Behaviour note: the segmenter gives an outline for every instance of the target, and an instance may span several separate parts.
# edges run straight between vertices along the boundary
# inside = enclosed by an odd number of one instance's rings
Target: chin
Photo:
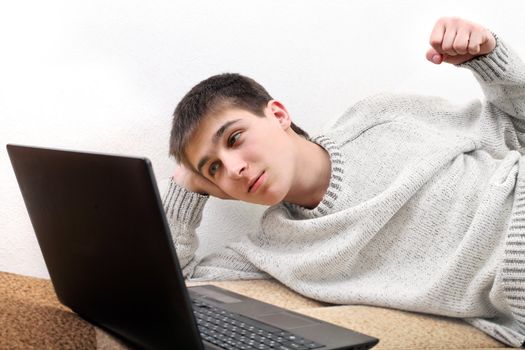
[[[262,204],[270,206],[276,205],[280,203],[284,200],[285,200],[285,194],[283,193],[267,193],[267,195],[260,199],[265,203],[259,203]]]

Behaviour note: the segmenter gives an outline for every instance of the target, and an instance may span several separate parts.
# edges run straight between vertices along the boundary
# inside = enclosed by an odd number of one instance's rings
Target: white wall
[[[228,71],[239,72],[254,78],[266,86],[271,94],[285,103],[297,123],[313,133],[361,97],[380,91],[406,92],[440,95],[461,103],[482,93],[470,72],[449,66],[435,66],[425,61],[429,34],[436,19],[445,15],[458,15],[481,23],[497,32],[525,58],[525,27],[522,21],[525,5],[523,1],[405,1],[352,1],[348,0],[252,1],[177,1],[95,0],[87,1],[4,1],[0,7],[0,198],[0,270],[45,277],[47,273],[4,147],[6,142],[146,156],[152,160],[158,179],[169,177],[174,162],[166,157],[171,114],[177,102],[191,86],[210,75]],[[210,201],[201,232],[212,231],[212,244],[221,244],[230,227],[253,228],[263,208],[230,202]]]

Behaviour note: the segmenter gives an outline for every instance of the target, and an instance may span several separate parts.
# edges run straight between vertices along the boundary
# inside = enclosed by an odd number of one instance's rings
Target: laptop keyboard
[[[323,347],[323,345],[296,335],[287,331],[265,324],[238,314],[232,313],[209,304],[201,300],[193,300],[193,307],[199,330],[203,339],[224,349],[249,350],[291,350],[305,350]]]

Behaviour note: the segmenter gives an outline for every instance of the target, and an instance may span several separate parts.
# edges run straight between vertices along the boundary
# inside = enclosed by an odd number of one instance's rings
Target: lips
[[[248,190],[248,192],[255,192],[259,188],[263,181],[263,175],[266,173],[263,171],[255,178],[251,181]]]

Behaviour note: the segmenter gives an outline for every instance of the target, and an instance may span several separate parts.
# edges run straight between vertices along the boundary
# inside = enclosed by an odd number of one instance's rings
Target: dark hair
[[[170,138],[170,156],[174,156],[178,162],[188,163],[184,150],[194,132],[204,117],[221,111],[227,108],[238,108],[247,110],[260,117],[264,117],[264,108],[272,98],[264,88],[253,79],[234,73],[224,73],[207,78],[192,88],[181,100],[176,107],[173,116],[172,128]],[[308,134],[292,122],[291,127],[298,135],[308,138]]]

